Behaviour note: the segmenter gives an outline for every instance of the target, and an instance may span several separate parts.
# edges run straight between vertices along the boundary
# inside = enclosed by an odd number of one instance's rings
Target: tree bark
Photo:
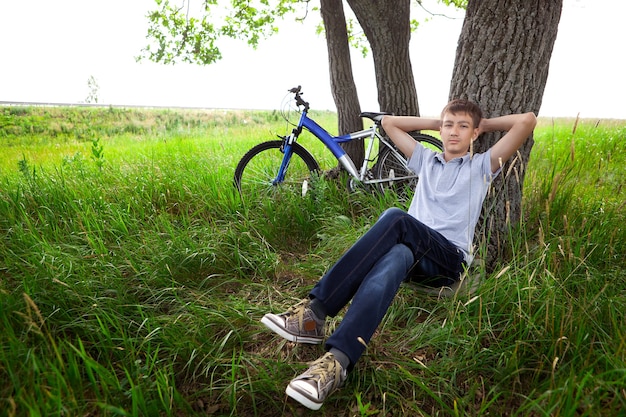
[[[531,111],[538,115],[547,78],[550,60],[558,29],[563,0],[470,0],[459,40],[449,98],[467,98],[479,104],[487,117]],[[505,163],[486,200],[477,230],[475,243],[486,252],[477,254],[484,258],[488,269],[493,269],[498,260],[509,258],[509,228],[518,224],[521,217],[522,193],[525,171],[534,141],[530,138],[520,149],[518,154]],[[479,152],[485,151],[501,137],[501,132],[484,135],[476,141],[474,151]]]
[[[401,115],[419,115],[417,95],[409,52],[410,30],[410,0],[347,0],[364,32],[370,45],[374,62],[375,74],[380,110],[391,112]]]
[[[337,109],[339,134],[345,134],[363,129],[363,122],[359,116],[361,110],[353,75],[346,22],[342,0],[320,0],[320,9],[325,29],[329,62],[331,89]],[[358,168],[362,165],[364,158],[364,142],[354,140],[341,145],[352,159]]]

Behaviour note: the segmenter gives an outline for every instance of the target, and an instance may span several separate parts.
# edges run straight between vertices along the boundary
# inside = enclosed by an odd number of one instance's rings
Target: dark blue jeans
[[[347,251],[321,279],[311,291],[310,297],[315,298],[324,306],[326,314],[333,317],[352,300],[352,302],[339,326],[326,342],[326,349],[335,348],[345,353],[350,359],[352,368],[366,348],[363,343],[368,343],[386,313],[402,282],[407,278],[407,273],[417,261],[423,274],[445,278],[445,282],[458,280],[463,269],[464,261],[463,253],[439,233],[428,227],[400,209],[393,208],[385,211],[374,225]]]

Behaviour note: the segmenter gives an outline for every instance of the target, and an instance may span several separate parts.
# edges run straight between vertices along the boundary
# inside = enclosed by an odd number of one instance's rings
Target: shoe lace
[[[297,304],[291,307],[287,310],[288,315],[297,317],[299,325],[299,328],[302,329],[303,328],[304,316],[307,306],[308,308],[309,300],[304,299],[306,300],[303,300]]]
[[[323,386],[326,382],[328,378],[332,378],[333,382],[331,389],[332,391],[342,383],[342,367],[329,351],[325,355],[310,364],[309,372],[312,377],[319,380],[319,386]]]

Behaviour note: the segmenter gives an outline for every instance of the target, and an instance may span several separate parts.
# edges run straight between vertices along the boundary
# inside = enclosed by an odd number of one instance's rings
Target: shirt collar
[[[458,157],[451,160],[450,163],[457,161],[458,161],[460,165],[467,161],[470,157],[470,153],[468,152],[467,154],[462,157]],[[444,152],[440,152],[440,153],[435,154],[435,158],[441,162],[442,164],[446,164],[447,163],[444,158],[443,153]]]

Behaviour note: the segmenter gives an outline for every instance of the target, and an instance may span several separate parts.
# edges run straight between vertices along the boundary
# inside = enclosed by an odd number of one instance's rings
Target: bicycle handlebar
[[[309,103],[303,100],[302,97],[301,87],[300,85],[298,86],[287,90],[295,95],[296,104],[299,106],[303,106],[304,110],[308,112],[309,108]]]

